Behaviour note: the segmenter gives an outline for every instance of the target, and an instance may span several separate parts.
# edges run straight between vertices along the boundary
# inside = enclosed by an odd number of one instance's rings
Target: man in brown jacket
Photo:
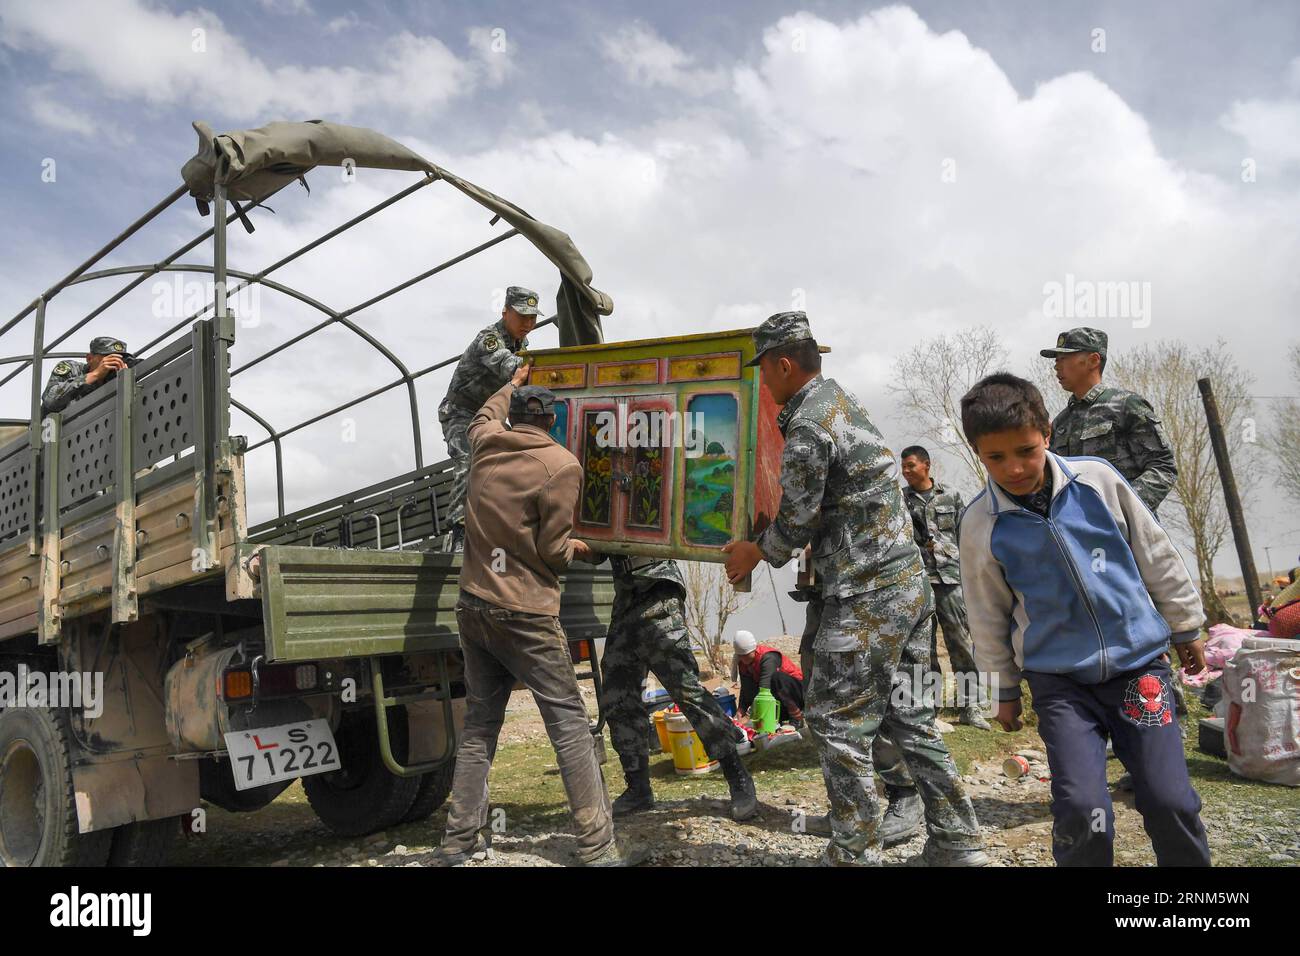
[[[528,366],[520,366],[510,382],[493,394],[469,424],[470,467],[465,520],[465,546],[457,614],[468,698],[462,741],[459,746],[446,832],[435,861],[453,866],[487,850],[488,842],[482,832],[488,823],[488,776],[510,693],[518,680],[533,693],[554,749],[578,838],[578,860],[587,865],[618,865],[624,861],[614,841],[610,799],[595,755],[588,720],[559,618],[560,592],[558,576],[575,556],[590,556],[588,545],[571,536],[582,471],[575,457],[547,433],[554,421],[554,394],[539,386],[525,386]]]

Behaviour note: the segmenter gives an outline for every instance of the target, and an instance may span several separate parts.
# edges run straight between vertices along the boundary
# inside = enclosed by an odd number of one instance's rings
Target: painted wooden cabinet
[[[583,466],[583,481],[575,521],[575,533],[610,553],[644,554],[708,561],[724,561],[721,548],[732,539],[751,537],[772,521],[780,500],[779,473],[783,441],[775,422],[777,409],[756,368],[744,367],[754,354],[750,329],[726,332],[535,351],[528,354],[533,364],[529,382],[553,389],[558,399],[554,437],[572,451]]]

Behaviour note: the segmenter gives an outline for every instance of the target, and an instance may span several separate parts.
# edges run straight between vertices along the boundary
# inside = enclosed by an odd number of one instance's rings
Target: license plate
[[[341,767],[337,747],[328,723],[323,719],[227,733],[225,740],[237,790],[244,790],[309,775],[337,770]]]

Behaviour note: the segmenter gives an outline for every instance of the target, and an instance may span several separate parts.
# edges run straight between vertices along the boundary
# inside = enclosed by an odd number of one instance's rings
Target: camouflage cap
[[[1052,358],[1062,355],[1081,352],[1096,352],[1104,357],[1107,351],[1108,337],[1106,333],[1097,329],[1085,327],[1078,327],[1059,334],[1054,348],[1040,350],[1040,356]]]
[[[536,292],[523,287],[511,286],[506,291],[505,306],[522,315],[540,315],[539,298]]]
[[[805,340],[814,340],[805,311],[791,311],[773,314],[752,332],[756,352],[754,358],[747,362],[746,366],[758,366],[763,353],[775,347]],[[830,352],[830,348],[826,346],[817,346],[820,353]]]
[[[549,414],[554,413],[556,397],[552,391],[542,386],[534,385],[524,385],[515,389],[511,396],[509,410],[510,416],[523,415]]]
[[[91,340],[89,348],[89,354],[98,355],[110,355],[114,354],[125,355],[130,354],[125,343],[119,339],[107,336],[100,336]]]

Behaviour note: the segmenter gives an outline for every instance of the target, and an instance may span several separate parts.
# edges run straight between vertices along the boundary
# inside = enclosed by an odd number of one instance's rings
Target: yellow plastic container
[[[655,712],[652,717],[655,729],[659,739],[662,753],[672,753],[672,748],[670,739],[666,724],[666,719],[670,712],[668,708]]]
[[[671,746],[675,772],[680,775],[696,775],[710,772],[719,766],[718,762],[711,760],[687,719],[680,714],[668,714],[665,719]]]

